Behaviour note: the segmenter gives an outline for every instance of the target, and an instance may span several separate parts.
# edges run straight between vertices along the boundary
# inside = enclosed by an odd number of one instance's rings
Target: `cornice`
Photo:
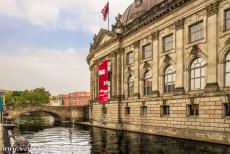
[[[155,6],[150,10],[141,16],[137,18],[130,23],[126,25],[125,24],[124,30],[124,34],[123,32],[122,38],[126,37],[127,36],[145,26],[159,19],[173,10],[180,7],[190,1],[193,1],[191,0],[166,0],[162,2]]]

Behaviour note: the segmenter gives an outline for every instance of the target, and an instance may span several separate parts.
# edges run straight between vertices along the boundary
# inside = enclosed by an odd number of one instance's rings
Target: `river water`
[[[17,137],[22,136],[26,137],[29,141],[31,145],[30,153],[37,154],[230,154],[230,146],[208,143],[165,137],[143,134],[120,131],[117,131],[99,128],[94,127],[70,125],[66,123],[56,123],[52,116],[46,115],[33,116],[31,115],[26,115],[17,119],[16,121],[18,125],[13,131],[13,134]]]

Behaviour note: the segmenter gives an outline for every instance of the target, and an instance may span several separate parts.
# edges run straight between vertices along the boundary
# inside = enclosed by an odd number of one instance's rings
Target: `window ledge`
[[[226,119],[230,120],[230,116],[224,116],[224,119]]]
[[[191,90],[187,93],[190,94],[199,94],[204,93],[204,89],[200,89],[202,90]]]
[[[143,59],[142,58],[141,63],[143,63],[147,61],[151,61],[152,59],[152,57],[149,58]]]
[[[223,90],[228,91],[230,91],[230,86],[225,86],[223,89]]]
[[[162,94],[163,97],[167,97],[174,96],[175,92],[169,92],[171,93],[166,93]]]
[[[169,118],[171,116],[167,115],[162,115],[159,117],[164,118]]]
[[[132,67],[134,66],[134,63],[130,64],[126,64],[125,68]]]
[[[206,41],[204,37],[202,38],[192,42],[188,42],[187,47],[188,48],[193,46],[196,45],[203,43],[205,43],[205,41]]]
[[[175,53],[174,47],[173,49],[167,50],[168,51],[164,51],[161,53],[161,57],[167,55],[168,54]]]
[[[199,118],[199,116],[189,115],[188,114],[187,118]]]

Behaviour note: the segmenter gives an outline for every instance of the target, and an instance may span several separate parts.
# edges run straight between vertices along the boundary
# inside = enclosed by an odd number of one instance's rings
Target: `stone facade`
[[[226,103],[230,103],[230,87],[226,85],[226,67],[226,56],[230,51],[230,30],[226,28],[226,12],[230,7],[228,0],[173,0],[164,0],[136,18],[131,21],[125,23],[121,21],[121,14],[117,18],[117,22],[113,27],[113,31],[109,31],[102,29],[94,38],[94,42],[91,46],[90,53],[87,58],[90,69],[91,91],[91,110],[90,119],[93,124],[102,127],[170,136],[198,140],[230,144],[230,116],[226,114]],[[98,103],[98,63],[105,58],[111,59],[112,67],[112,96],[108,103],[102,104]],[[192,85],[191,68],[192,63],[200,57],[204,62],[200,89],[193,89]],[[165,71],[168,66],[173,66],[175,69],[175,74],[172,91],[165,93]],[[151,93],[148,95],[144,95],[144,75],[146,71],[151,71]],[[201,38],[191,42],[191,27],[202,22],[201,34]],[[133,95],[128,97],[128,79],[131,75],[134,79],[133,88]],[[151,45],[151,57],[143,59],[144,46]],[[171,49],[165,53],[165,38],[171,35]],[[133,64],[127,64],[127,54],[133,51]],[[165,106],[168,106],[169,113],[165,115]],[[197,104],[198,110],[194,111]],[[191,110],[197,113],[191,114]],[[194,86],[197,86],[196,80]]]

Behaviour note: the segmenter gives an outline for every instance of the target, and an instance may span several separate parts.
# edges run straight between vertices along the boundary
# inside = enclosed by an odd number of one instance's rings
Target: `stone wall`
[[[159,98],[151,98],[145,101],[145,105],[147,106],[147,114],[142,116],[140,114],[140,108],[142,105],[143,101],[138,100],[134,100],[127,102],[125,101],[121,103],[121,123],[117,123],[118,112],[117,107],[117,102],[111,102],[105,105],[107,108],[107,115],[100,113],[103,106],[102,104],[94,104],[93,109],[93,124],[97,125],[97,126],[131,131],[154,134],[168,136],[183,138],[213,142],[223,143],[226,144],[230,144],[230,117],[223,117],[223,104],[224,96],[216,94],[205,94],[210,96],[204,96],[196,98],[196,103],[199,104],[199,116],[192,116],[188,115],[188,111],[187,106],[189,104],[189,100],[186,95],[182,96],[176,96],[171,99],[168,99],[167,103],[170,108],[170,115],[161,116],[161,107],[163,101]],[[125,114],[125,109],[126,105],[130,107],[130,115]]]

